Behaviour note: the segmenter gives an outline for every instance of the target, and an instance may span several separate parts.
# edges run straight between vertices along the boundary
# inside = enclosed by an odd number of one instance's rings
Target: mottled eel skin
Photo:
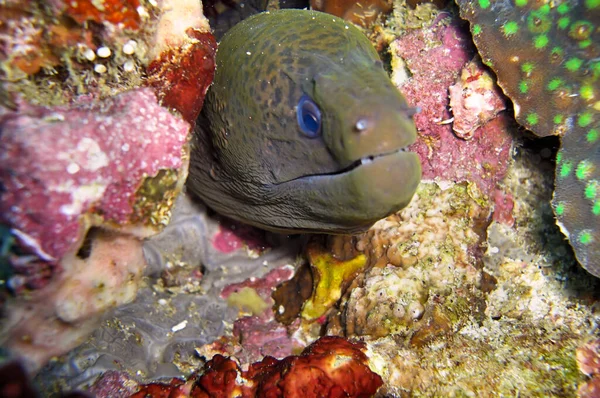
[[[376,52],[366,37],[348,22],[324,13],[302,10],[282,10],[253,16],[238,24],[225,35],[219,45],[216,59],[217,67],[213,84],[209,89],[193,140],[188,190],[221,214],[269,230],[295,232],[351,233],[365,230],[376,221],[406,206],[415,192],[421,176],[420,162],[416,154],[404,150],[417,139],[411,110],[389,79]]]

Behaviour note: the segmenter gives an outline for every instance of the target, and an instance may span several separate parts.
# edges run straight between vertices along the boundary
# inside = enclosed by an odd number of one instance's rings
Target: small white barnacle
[[[130,40],[124,44],[122,50],[124,54],[131,55],[134,53],[137,46],[137,44],[134,40]]]
[[[129,72],[133,71],[135,67],[135,63],[133,61],[129,60],[123,64],[123,67],[124,71]]]
[[[102,74],[107,72],[107,68],[105,65],[101,64],[95,64],[94,67],[94,71],[99,74]]]
[[[91,49],[87,48],[83,53],[84,58],[88,60],[89,61],[94,61],[96,57],[96,56],[95,52]]]
[[[96,51],[96,55],[97,53],[98,57],[105,58],[111,57],[110,56],[112,52],[108,47],[104,46],[101,46],[103,47],[99,47]]]

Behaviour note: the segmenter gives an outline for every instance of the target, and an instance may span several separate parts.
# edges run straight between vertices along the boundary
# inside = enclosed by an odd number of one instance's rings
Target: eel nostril
[[[365,131],[368,127],[368,123],[367,119],[359,119],[356,123],[354,127],[355,131],[360,133],[361,132]]]

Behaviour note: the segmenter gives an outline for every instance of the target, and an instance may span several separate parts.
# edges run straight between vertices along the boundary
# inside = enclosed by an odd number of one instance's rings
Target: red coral
[[[332,14],[364,27],[368,27],[374,23],[380,15],[389,14],[392,10],[392,1],[388,0],[311,0],[310,3],[312,9]]]
[[[368,360],[365,354],[361,350],[365,346],[360,343],[353,343],[339,337],[331,336],[326,336],[306,348],[300,356],[292,356],[275,363],[272,358],[266,358],[261,362],[251,365],[245,377],[253,380],[256,387],[256,396],[265,397],[300,397],[304,398],[317,397],[371,397],[383,383],[380,376],[372,372],[366,364]]]
[[[494,197],[493,195],[495,205],[494,207],[493,220],[504,224],[509,226],[513,226],[515,221],[513,214],[514,204],[514,200],[511,194],[505,192],[498,188],[494,193]]]
[[[87,21],[92,21],[100,23],[107,21],[130,29],[139,29],[140,17],[138,10],[140,4],[139,0],[78,0],[76,1],[66,1],[67,7],[65,13],[81,24]]]
[[[144,398],[148,397],[157,398],[181,398],[190,396],[190,385],[181,379],[173,378],[169,384],[153,383],[142,386],[139,391],[130,396],[133,398]]]
[[[216,42],[212,34],[198,29],[189,28],[186,32],[190,40],[179,48],[167,50],[161,54],[159,58],[151,62],[147,69],[148,76],[148,84],[155,89],[160,100],[163,105],[174,109],[181,113],[184,119],[193,124],[202,107],[205,94],[213,79],[215,66],[214,59],[216,51]]]
[[[242,371],[233,360],[217,355],[206,364],[204,374],[197,379],[189,394],[192,397],[267,397],[272,398],[281,397],[302,398],[323,397],[327,398],[342,397],[371,397],[383,383],[381,377],[370,370],[367,364],[368,358],[363,352],[364,344],[350,342],[340,337],[327,336],[321,338],[303,351],[300,356],[289,356],[280,361],[272,357],[266,357],[261,361],[251,365],[248,371]],[[152,384],[153,389],[163,395],[155,395],[161,397],[174,397],[179,395],[183,381],[173,381],[168,385]],[[151,392],[146,386],[132,397],[143,397],[142,391],[147,394]]]
[[[199,379],[197,385],[197,389],[205,394],[198,394],[198,396],[208,396],[216,398],[234,397],[234,391],[239,397],[240,388],[236,380],[240,371],[239,367],[233,360],[216,354],[205,366],[205,373]]]

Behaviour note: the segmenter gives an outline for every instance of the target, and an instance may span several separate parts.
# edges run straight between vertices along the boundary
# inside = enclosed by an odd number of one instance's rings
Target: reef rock
[[[38,270],[47,274],[47,285],[27,298],[23,296],[16,301],[21,304],[10,303],[8,321],[3,328],[2,341],[13,349],[36,352],[36,366],[57,353],[54,346],[41,333],[42,328],[31,326],[42,321],[39,312],[43,308],[49,322],[66,329],[106,309],[133,299],[144,263],[139,239],[155,234],[168,223],[172,204],[187,176],[188,133],[190,125],[158,105],[154,94],[147,88],[125,93],[98,103],[82,100],[79,104],[47,108],[20,103],[18,111],[5,114],[1,121],[0,175],[4,186],[0,203],[0,221],[10,227],[18,242],[22,256],[13,259],[22,268],[24,263],[31,265],[28,270],[35,281]],[[8,284],[17,294],[28,287],[28,275],[16,275]],[[25,343],[20,349],[18,344],[9,344],[12,338]],[[37,310],[31,309],[35,302],[43,306]]]
[[[456,22],[442,15],[429,27],[411,31],[391,43],[393,73],[392,78],[411,105],[420,110],[414,117],[418,133],[417,142],[410,147],[411,151],[418,153],[421,160],[423,180],[432,179],[438,181],[460,182],[465,181],[476,183],[484,194],[491,196],[505,173],[509,163],[512,138],[510,134],[511,122],[501,114],[489,122],[490,117],[480,117],[478,111],[472,110],[455,114],[453,119],[448,110],[450,102],[449,97],[454,91],[453,86],[474,54],[468,37]],[[490,109],[494,114],[502,109],[502,101],[495,95],[480,95],[477,101],[479,109]],[[472,124],[468,132],[460,138],[453,133],[452,126],[453,122],[458,126]],[[468,66],[463,73],[478,76],[481,72]],[[465,113],[471,119],[477,119],[477,123],[465,121]],[[455,111],[461,111],[463,107],[455,106]],[[406,68],[411,74],[407,78]]]

